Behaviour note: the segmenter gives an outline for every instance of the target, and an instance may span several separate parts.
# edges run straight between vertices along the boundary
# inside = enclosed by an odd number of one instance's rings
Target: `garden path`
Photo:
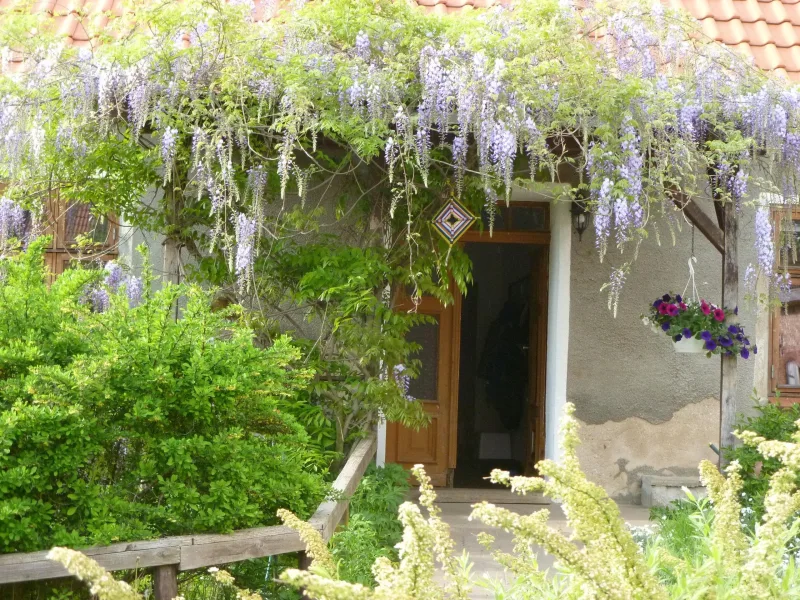
[[[468,520],[472,504],[484,499],[497,505],[524,514],[528,514],[546,507],[551,511],[549,522],[551,526],[562,532],[568,532],[566,519],[559,506],[555,504],[550,505],[541,497],[520,498],[505,490],[437,490],[442,499],[438,503],[442,511],[442,517],[450,525],[452,535],[459,555],[463,548],[469,553],[476,578],[487,577],[505,582],[506,575],[503,570],[492,558],[489,552],[478,543],[477,534],[485,530],[496,537],[495,547],[502,551],[511,552],[513,547],[511,535],[498,529],[488,528],[479,522]],[[638,505],[620,505],[622,516],[630,525],[640,526],[649,524],[649,509]],[[490,590],[476,587],[472,595],[473,600],[493,599],[494,595]],[[540,557],[540,568],[547,569],[553,566],[553,558],[541,552]]]

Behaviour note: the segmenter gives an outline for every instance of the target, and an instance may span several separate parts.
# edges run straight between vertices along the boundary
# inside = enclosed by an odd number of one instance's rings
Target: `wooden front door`
[[[530,432],[526,445],[527,460],[525,466],[525,474],[529,476],[537,474],[535,465],[545,458],[545,420],[547,329],[547,319],[549,280],[548,274],[549,252],[547,247],[537,247],[533,255],[533,261],[530,297],[530,323],[528,361],[528,405],[526,410]]]
[[[456,293],[456,302],[446,307],[433,297],[423,297],[416,312],[434,317],[434,322],[415,325],[406,338],[420,345],[421,349],[416,356],[422,363],[419,376],[410,383],[409,394],[422,403],[431,420],[428,426],[417,430],[395,423],[387,423],[386,460],[409,468],[416,464],[423,464],[434,485],[443,486],[449,485],[449,477],[455,465],[458,381],[459,325],[460,297]],[[401,302],[397,310],[411,309],[410,302]]]

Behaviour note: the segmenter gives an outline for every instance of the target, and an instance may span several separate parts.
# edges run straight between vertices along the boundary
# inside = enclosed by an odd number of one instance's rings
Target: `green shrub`
[[[371,585],[375,583],[372,573],[372,565],[378,557],[385,557],[391,560],[397,560],[397,552],[395,546],[402,539],[403,527],[397,516],[397,512],[409,489],[408,474],[402,467],[396,464],[388,464],[380,469],[371,464],[350,502],[350,519],[346,526],[334,535],[331,541],[331,553],[338,563],[340,577],[346,581]]]
[[[239,322],[236,310],[212,312],[208,293],[195,286],[167,286],[153,293],[147,281],[141,301],[133,307],[122,286],[114,294],[103,270],[71,270],[47,287],[43,259],[45,241],[38,241],[25,253],[0,264],[0,552],[30,551],[58,544],[73,546],[192,532],[222,532],[275,522],[276,509],[284,506],[308,516],[324,495],[322,458],[300,424],[277,405],[304,393],[313,373],[299,365],[299,351],[284,337],[265,350],[254,346],[251,331]],[[109,292],[109,304],[101,313],[86,299],[96,292]],[[175,320],[176,306],[181,306],[180,319]]]
[[[763,456],[758,447],[747,445],[740,445],[724,452],[729,461],[738,461],[741,467],[741,472],[744,483],[742,493],[745,519],[752,528],[760,519],[764,512],[764,498],[768,489],[770,478],[783,465],[776,459]],[[737,430],[750,431],[768,440],[790,442],[797,431],[796,421],[800,418],[800,405],[795,403],[785,408],[773,403],[755,404],[755,414],[751,416],[740,415],[737,424]]]

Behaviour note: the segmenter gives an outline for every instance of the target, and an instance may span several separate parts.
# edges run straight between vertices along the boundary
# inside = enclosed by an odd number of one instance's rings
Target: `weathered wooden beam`
[[[145,541],[128,542],[79,550],[110,571],[147,568],[161,565],[176,564],[180,563],[181,545],[191,544],[192,536],[184,536]],[[0,584],[36,581],[58,578],[71,577],[62,564],[46,559],[49,550],[30,553],[17,553],[0,555]]]
[[[322,503],[309,520],[312,525],[321,527],[323,538],[328,541],[345,514],[349,506],[349,499],[353,494],[377,449],[377,439],[373,436],[358,442],[352,451],[347,463],[337,477],[332,487],[343,498],[340,502],[329,501]]]
[[[736,217],[736,210],[734,202],[728,202],[723,205],[724,217],[724,236],[722,305],[731,310],[738,306],[739,298],[738,247],[738,221]],[[737,364],[737,354],[725,355],[724,353],[721,357],[720,395],[720,450],[735,445],[736,439],[733,433],[735,426],[736,410]],[[724,466],[726,462],[721,451],[720,456],[720,466]]]
[[[724,244],[724,237],[722,229],[714,223],[712,219],[693,201],[682,194],[676,194],[673,198],[675,205],[683,211],[685,215],[689,220],[709,241],[720,253],[724,254],[725,249]]]

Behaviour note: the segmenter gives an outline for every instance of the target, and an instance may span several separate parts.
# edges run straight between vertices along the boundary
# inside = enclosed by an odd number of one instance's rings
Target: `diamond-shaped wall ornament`
[[[473,214],[454,199],[451,199],[440,211],[433,219],[433,223],[440,234],[448,243],[451,246],[456,243],[461,236],[468,230],[477,219]]]

